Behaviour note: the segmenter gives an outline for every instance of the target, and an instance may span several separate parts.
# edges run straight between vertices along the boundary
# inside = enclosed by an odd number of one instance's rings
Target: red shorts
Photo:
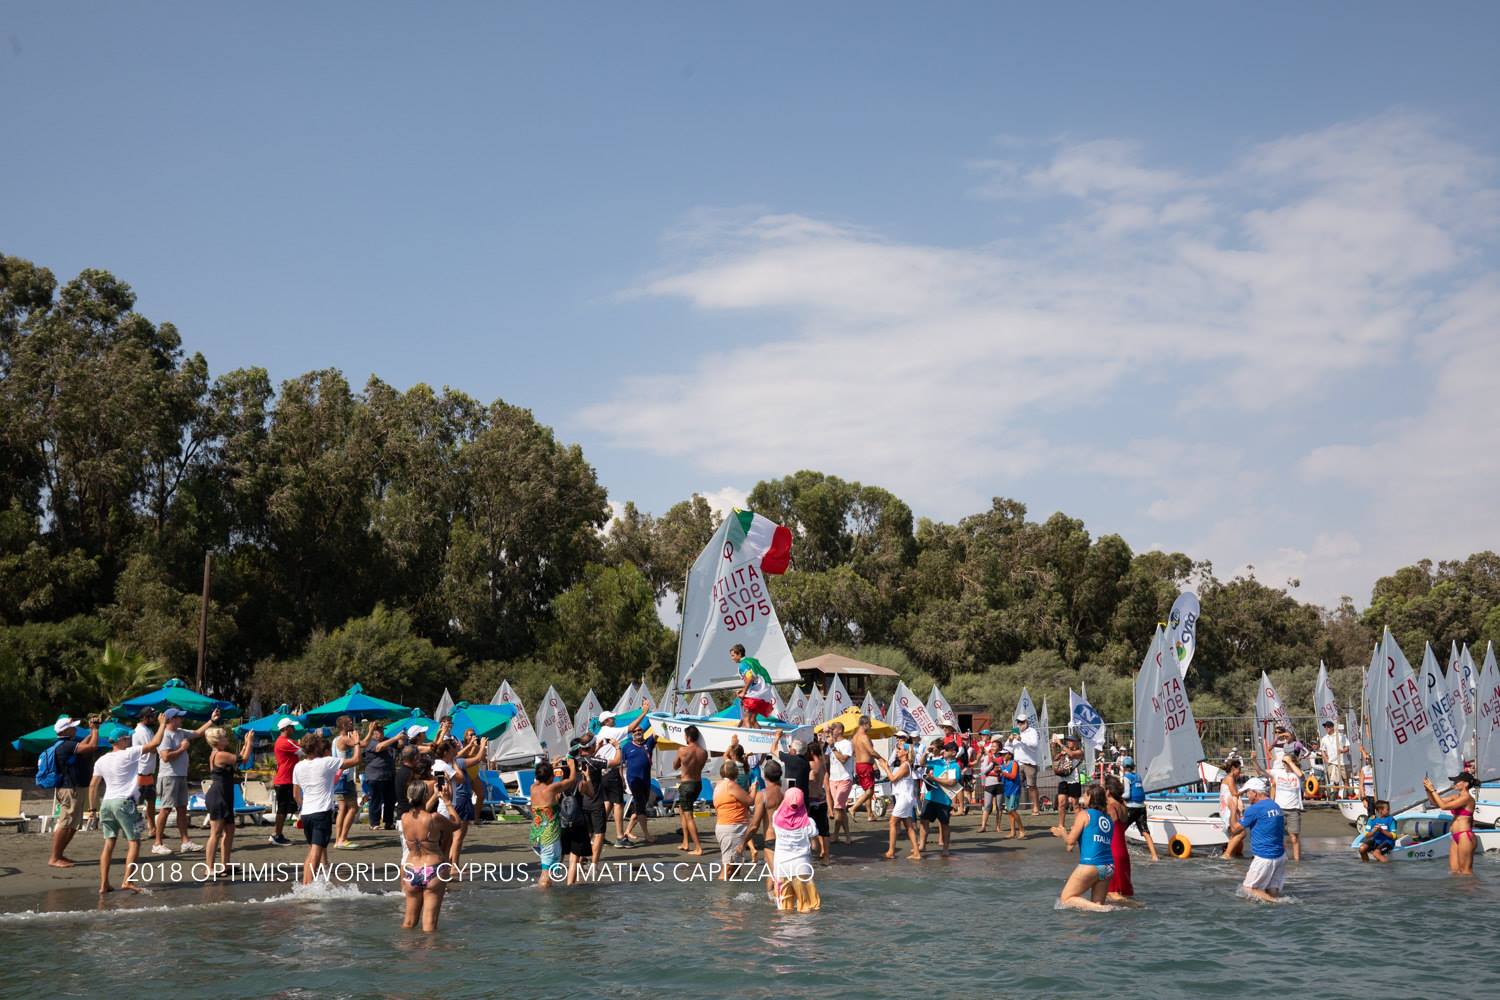
[[[762,699],[745,697],[741,699],[741,715],[743,719],[749,713],[766,717],[772,717],[774,713],[774,705]]]
[[[856,762],[855,767],[855,780],[861,789],[868,791],[873,789],[875,782],[874,764],[867,762]]]

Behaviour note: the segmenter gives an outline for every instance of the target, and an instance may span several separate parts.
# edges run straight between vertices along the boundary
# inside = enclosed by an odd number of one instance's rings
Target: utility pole
[[[203,693],[206,677],[206,648],[212,567],[212,552],[205,552],[203,582],[198,635],[198,649],[197,672],[195,690]]]

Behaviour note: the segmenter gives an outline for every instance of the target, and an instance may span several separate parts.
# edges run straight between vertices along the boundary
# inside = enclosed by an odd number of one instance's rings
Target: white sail
[[[938,686],[934,685],[930,693],[926,706],[928,712],[940,726],[945,725],[952,725],[956,730],[958,722],[957,717],[950,704],[943,695]]]
[[[440,722],[452,712],[455,703],[448,689],[445,687],[442,695],[434,711],[433,718]]]
[[[791,698],[787,705],[786,721],[802,724],[806,722],[806,711],[808,699],[806,693],[799,688],[794,687]]]
[[[939,735],[940,731],[938,724],[932,719],[925,706],[903,683],[899,681],[888,712],[887,722],[898,730],[914,733],[923,743]]]
[[[1196,628],[1201,610],[1199,599],[1193,591],[1185,590],[1179,594],[1170,611],[1167,641],[1179,662],[1181,673],[1185,677],[1196,649]]]
[[[1475,721],[1476,703],[1475,694],[1477,674],[1469,648],[1466,643],[1460,652],[1455,642],[1451,648],[1447,674],[1447,682],[1450,693],[1458,707],[1458,713],[1461,725],[1459,734],[1461,755],[1466,759],[1472,752],[1475,733]]]
[[[784,721],[786,720],[787,707],[777,687],[772,685],[772,696],[773,716]]]
[[[1426,800],[1423,780],[1429,778],[1441,788],[1447,786],[1446,759],[1433,734],[1431,721],[1412,668],[1386,627],[1379,649],[1380,663],[1369,671],[1366,695],[1369,710],[1370,742],[1367,747],[1373,759],[1377,798],[1389,801],[1393,814]]]
[[[615,715],[620,715],[639,709],[642,699],[642,695],[636,684],[632,681],[618,699],[612,710]]]
[[[743,532],[731,534],[731,525],[739,525],[736,517],[727,517],[695,561],[688,575],[675,683],[683,691],[712,690],[738,688],[743,682],[729,654],[732,646],[739,644],[769,672],[772,683],[796,683],[801,679],[774,607],[759,563],[763,553],[746,544]]]
[[[575,733],[582,733],[588,730],[590,721],[597,718],[604,709],[592,688],[590,689],[573,716],[573,729]]]
[[[495,697],[494,704],[511,704],[516,708],[516,714],[504,732],[490,744],[489,757],[491,762],[508,761],[517,761],[534,758],[542,753],[541,743],[521,700],[507,681],[503,681]]]
[[[1039,766],[1042,771],[1050,771],[1053,764],[1049,731],[1049,713],[1047,699],[1044,694],[1041,710],[1036,721],[1036,727],[1039,733]]]
[[[1431,723],[1432,735],[1445,757],[1444,777],[1455,775],[1462,769],[1461,724],[1461,709],[1452,696],[1431,646],[1428,642],[1424,647],[1423,660],[1418,682],[1418,686]]]
[[[1263,671],[1256,694],[1254,735],[1257,757],[1263,767],[1269,768],[1271,764],[1270,753],[1275,727],[1280,726],[1290,730],[1290,718],[1267,674]]]
[[[1048,739],[1048,734],[1040,729],[1038,725],[1038,713],[1027,688],[1024,687],[1018,699],[1016,709],[1012,716],[1013,720],[1022,717],[1026,718],[1030,727],[1038,731],[1041,741],[1045,744]]]
[[[1477,745],[1476,776],[1482,781],[1500,780],[1500,669],[1497,665],[1493,644],[1488,644],[1483,662],[1478,675],[1478,691],[1476,709]]]
[[[807,724],[816,726],[824,721],[824,696],[821,690],[815,684],[810,686],[806,704],[804,710],[804,717],[803,721]]]
[[[1320,732],[1322,722],[1332,721],[1337,725],[1340,713],[1337,701],[1330,688],[1326,665],[1320,660],[1318,675],[1315,683],[1314,698],[1315,712],[1319,720]]]
[[[1136,767],[1146,792],[1158,791],[1199,781],[1199,764],[1204,758],[1202,746],[1175,655],[1168,647],[1165,630],[1159,626],[1136,679],[1134,717]]]
[[[852,706],[852,701],[847,691],[839,677],[835,675],[829,686],[827,694],[824,700],[823,721],[828,721],[840,715]]]
[[[1345,734],[1348,738],[1349,746],[1348,764],[1351,769],[1348,773],[1348,782],[1357,786],[1357,776],[1363,763],[1363,755],[1361,751],[1364,746],[1363,736],[1360,730],[1355,712],[1352,708],[1345,711]]]
[[[685,708],[683,714],[704,718],[712,715],[719,710],[712,693],[705,691],[701,691],[692,695]]]
[[[884,718],[881,712],[878,704],[871,692],[866,691],[860,707],[861,714],[876,722],[883,722]]]
[[[573,722],[567,711],[565,704],[554,688],[550,686],[537,710],[536,726],[538,739],[548,757],[558,758],[566,755],[573,733]]]

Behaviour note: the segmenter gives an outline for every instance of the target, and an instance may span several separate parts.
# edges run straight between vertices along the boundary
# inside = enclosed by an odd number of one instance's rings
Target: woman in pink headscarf
[[[773,818],[776,846],[773,876],[778,909],[805,912],[820,909],[820,899],[813,882],[812,846],[818,830],[807,812],[805,795],[801,789],[794,787],[788,789]]]

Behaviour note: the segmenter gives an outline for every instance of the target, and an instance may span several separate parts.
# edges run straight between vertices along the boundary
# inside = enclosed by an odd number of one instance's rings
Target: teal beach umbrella
[[[320,726],[332,724],[341,716],[347,715],[357,721],[373,719],[389,719],[409,715],[409,707],[364,694],[361,684],[356,683],[349,688],[345,695],[306,712],[303,717],[304,724],[310,726]]]
[[[40,754],[59,739],[51,723],[34,731],[28,733],[12,741],[13,748],[19,751]],[[99,726],[100,733],[99,744],[107,748],[119,735],[132,733],[132,728],[113,721],[106,721]],[[81,724],[77,730],[78,739],[86,739],[90,727]]]
[[[238,708],[233,702],[213,698],[191,690],[180,679],[172,678],[161,688],[126,700],[112,709],[110,714],[119,719],[134,719],[139,717],[144,709],[153,708],[159,711],[174,707],[183,711],[190,720],[206,721],[216,707],[224,717],[232,717],[240,713]]]

